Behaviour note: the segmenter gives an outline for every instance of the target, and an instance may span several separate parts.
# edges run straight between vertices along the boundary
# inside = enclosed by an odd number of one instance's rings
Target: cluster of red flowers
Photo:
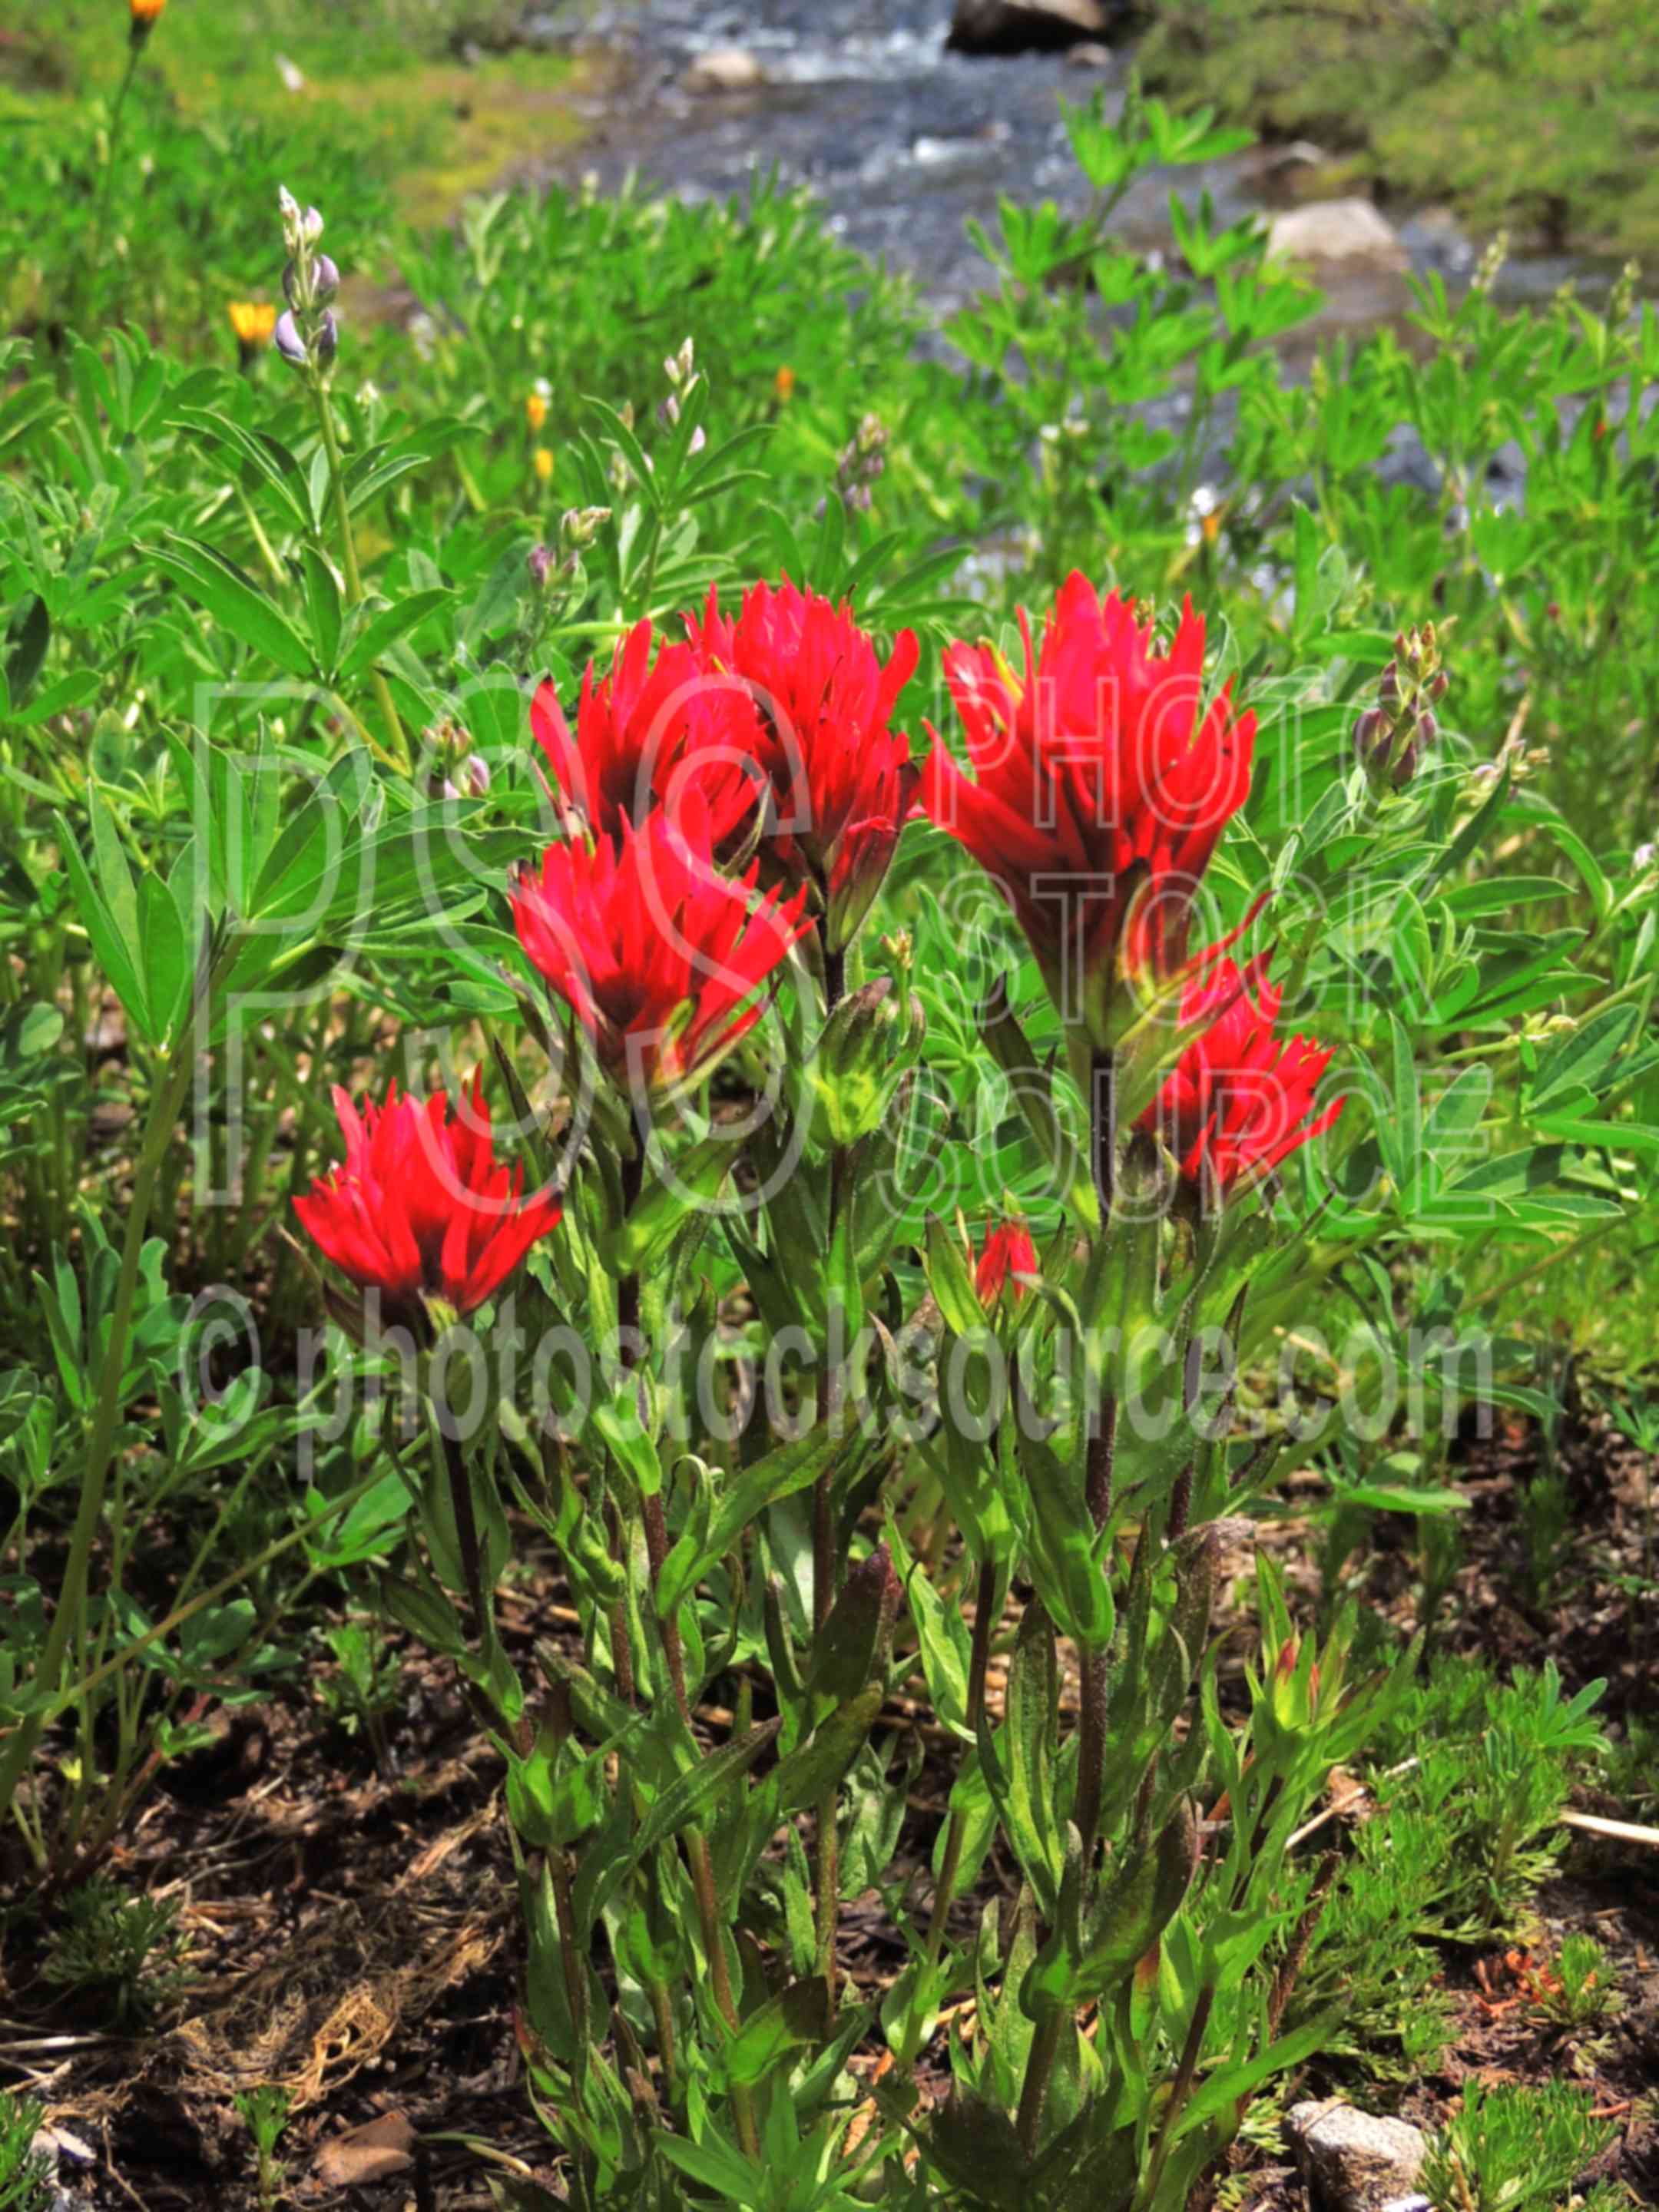
[[[1187,605],[1167,657],[1125,601],[1071,576],[1035,651],[1027,623],[1023,677],[987,647],[952,646],[944,669],[966,736],[971,781],[938,738],[921,772],[891,720],[919,658],[914,635],[901,631],[886,661],[847,608],[791,585],[753,586],[732,618],[714,599],[671,641],[642,621],[623,640],[606,673],[587,668],[572,730],[550,684],[537,692],[531,717],[568,830],[512,887],[513,915],[524,954],[586,1036],[602,1073],[641,1107],[701,1082],[762,1017],[768,989],[796,941],[816,926],[827,955],[844,950],[878,894],[906,818],[923,811],[960,839],[994,878],[1025,932],[1062,1016],[1108,1053],[1139,996],[1178,1000],[1182,1026],[1212,1014],[1145,1117],[1170,1137],[1185,1177],[1224,1192],[1271,1169],[1335,1117],[1312,1109],[1328,1054],[1273,1034],[1280,1000],[1258,959],[1241,972],[1218,945],[1188,957],[1190,908],[1222,830],[1248,795],[1255,720],[1203,693],[1204,624]],[[352,1279],[405,1304],[420,1293],[464,1312],[488,1297],[559,1212],[550,1195],[526,1199],[495,1164],[475,1089],[470,1124],[451,1127],[441,1099],[419,1108],[394,1091],[378,1115],[340,1108],[348,1158],[299,1205],[305,1226]],[[1024,1229],[994,1238],[979,1270],[987,1303],[1036,1262]]]
[[[1315,1097],[1329,1057],[1299,1036],[1281,1046],[1273,1034],[1281,994],[1266,981],[1262,959],[1242,972],[1224,957],[1231,938],[1188,957],[1192,906],[1222,832],[1248,796],[1256,725],[1253,713],[1233,714],[1230,684],[1206,702],[1203,687],[1205,623],[1187,601],[1169,654],[1160,655],[1128,603],[1073,573],[1060,591],[1037,651],[1022,614],[1025,671],[1018,676],[991,647],[956,645],[945,654],[945,676],[967,738],[971,781],[937,738],[922,775],[923,805],[982,863],[1022,926],[1063,1020],[1080,1028],[1094,1051],[1109,1053],[1147,1002],[1174,1001],[1183,1030],[1209,1013],[1214,1018],[1183,1054],[1142,1121],[1170,1137],[1187,1182],[1222,1194],[1267,1173],[1334,1120],[1341,1102],[1315,1117]]]

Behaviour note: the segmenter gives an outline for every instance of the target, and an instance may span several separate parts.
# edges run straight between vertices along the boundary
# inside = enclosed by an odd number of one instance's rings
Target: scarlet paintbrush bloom
[[[497,1165],[479,1070],[452,1121],[448,1100],[441,1092],[421,1103],[391,1085],[383,1107],[365,1103],[361,1115],[342,1088],[332,1093],[346,1147],[346,1158],[294,1204],[302,1224],[324,1253],[361,1289],[379,1291],[389,1318],[416,1320],[424,1301],[440,1301],[459,1316],[471,1311],[492,1296],[533,1244],[561,1219],[561,1200],[550,1191],[522,1196],[523,1170]]]
[[[811,885],[831,951],[850,941],[881,885],[914,795],[918,773],[910,764],[908,738],[889,726],[899,695],[915,670],[919,651],[914,632],[901,630],[885,664],[848,606],[797,587],[786,578],[777,588],[758,583],[745,594],[736,619],[722,619],[712,589],[702,623],[689,623],[691,643],[711,670],[731,671],[750,688],[764,723],[766,741],[756,756],[771,786],[767,855],[791,881]]]
[[[659,807],[638,830],[623,816],[615,836],[551,845],[538,869],[526,869],[514,885],[512,905],[520,940],[530,962],[567,1002],[588,1034],[606,1075],[632,1095],[671,1093],[702,1079],[759,1020],[766,1005],[761,991],[804,930],[804,891],[785,904],[776,891],[755,902],[757,862],[741,878],[725,876],[714,866],[711,817],[700,790],[687,790],[676,814]]]
[[[981,1304],[988,1309],[994,1305],[1011,1276],[1037,1273],[1038,1261],[1035,1244],[1024,1222],[1012,1218],[999,1224],[988,1237],[979,1256],[975,1276],[975,1289]],[[1027,1285],[1016,1281],[1012,1285],[1012,1295],[1017,1300],[1025,1295]]]
[[[957,837],[995,879],[1027,935],[1063,1018],[1085,1021],[1097,1044],[1111,1042],[1109,1006],[1119,967],[1167,979],[1181,968],[1191,898],[1225,824],[1247,797],[1256,722],[1253,714],[1233,715],[1229,687],[1203,705],[1204,622],[1186,602],[1170,653],[1160,657],[1127,602],[1113,592],[1102,599],[1079,572],[1063,585],[1036,654],[1023,610],[1025,670],[1018,677],[993,648],[957,644],[945,654],[945,672],[976,775],[968,779],[937,738],[923,775],[922,805],[933,819]],[[1123,942],[1132,901],[1137,901],[1133,943]]]
[[[1318,1087],[1332,1054],[1300,1035],[1284,1041],[1273,1034],[1283,993],[1266,980],[1266,955],[1240,968],[1228,957],[1211,959],[1182,994],[1179,1019],[1184,1029],[1216,1008],[1216,1018],[1183,1052],[1153,1104],[1141,1115],[1140,1127],[1162,1134],[1176,1158],[1184,1182],[1223,1196],[1245,1182],[1258,1179],[1335,1121],[1346,1102],[1340,1098],[1316,1117],[1314,1109]]]
[[[752,765],[766,736],[750,694],[732,674],[710,671],[692,645],[657,641],[649,620],[641,620],[617,648],[610,672],[601,678],[590,662],[582,681],[574,736],[550,681],[541,684],[532,704],[532,727],[565,802],[580,811],[598,836],[614,836],[622,824],[639,825],[659,802],[678,811],[682,798],[695,792],[706,805],[715,848],[722,847],[757,802],[757,785]]]

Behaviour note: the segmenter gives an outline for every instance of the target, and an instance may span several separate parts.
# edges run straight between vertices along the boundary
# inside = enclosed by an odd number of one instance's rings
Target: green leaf
[[[767,1507],[811,1484],[848,1440],[821,1424],[801,1437],[782,1444],[747,1467],[725,1477],[702,1542],[691,1545],[684,1537],[671,1551],[659,1578],[659,1603],[665,1614],[673,1609],[710,1568],[732,1550],[738,1538]]]
[[[52,623],[45,599],[36,593],[14,611],[8,630],[5,679],[8,694],[13,708],[22,706],[40,672],[51,641]]]
[[[193,969],[192,949],[171,888],[153,871],[142,878],[139,898],[139,941],[144,962],[146,999],[157,1034],[166,1041],[175,1037],[188,1012]]]
[[[772,1745],[782,1723],[774,1718],[710,1753],[667,1785],[654,1800],[626,1850],[599,1876],[588,1906],[588,1924],[591,1928],[629,1874],[659,1844],[684,1827],[698,1824]]]
[[[131,939],[96,885],[66,821],[57,817],[58,846],[77,912],[98,960],[128,1017],[148,1042],[161,1042],[153,1027],[139,964],[136,897],[128,875],[125,891],[131,913]]]
[[[350,640],[339,673],[343,679],[350,679],[366,672],[387,653],[392,647],[425,621],[429,615],[454,600],[454,592],[447,588],[418,592],[390,605],[380,605],[369,615],[360,633]],[[354,611],[354,620],[367,611],[368,603]]]
[[[295,626],[233,562],[210,547],[168,532],[160,546],[147,549],[150,563],[179,583],[186,593],[236,637],[291,676],[307,679],[315,673],[311,650]]]
[[[817,1976],[795,1982],[748,2017],[724,2055],[727,2079],[734,2084],[756,2085],[793,2051],[824,2042],[830,2034],[830,2022],[827,1987]]]
[[[327,676],[334,670],[338,653],[343,617],[341,595],[331,568],[313,546],[307,543],[301,549],[301,564],[312,637],[319,669]]]
[[[1554,1098],[1579,1087],[1595,1091],[1598,1079],[1618,1057],[1638,1023],[1640,1010],[1633,1002],[1610,1006],[1592,1015],[1573,1030],[1559,1037],[1542,1058],[1528,1088],[1528,1109],[1536,1112]]]

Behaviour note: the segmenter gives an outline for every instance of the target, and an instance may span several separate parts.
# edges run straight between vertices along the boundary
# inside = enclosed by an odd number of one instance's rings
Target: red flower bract
[[[1226,957],[1208,961],[1182,994],[1179,1020],[1187,1028],[1213,1007],[1217,1018],[1185,1049],[1153,1103],[1140,1117],[1140,1127],[1161,1133],[1176,1156],[1184,1181],[1223,1194],[1272,1170],[1290,1153],[1334,1124],[1346,1102],[1340,1098],[1315,1117],[1316,1094],[1332,1054],[1300,1035],[1283,1041],[1273,1033],[1283,993],[1267,981],[1265,955],[1241,969]]]
[[[769,739],[750,693],[731,672],[711,668],[693,645],[657,641],[649,620],[641,620],[617,648],[609,673],[600,678],[591,661],[583,677],[574,738],[551,681],[541,684],[532,704],[532,727],[566,803],[580,810],[598,836],[614,836],[623,823],[640,824],[653,805],[665,803],[677,815],[682,800],[694,792],[707,806],[716,848],[722,844],[755,805],[760,784],[754,760]]]
[[[1036,1274],[1039,1267],[1035,1244],[1024,1223],[1014,1218],[1000,1224],[988,1237],[979,1256],[975,1276],[975,1289],[981,1304],[988,1309],[994,1304],[1012,1275]],[[1018,1282],[1012,1286],[1015,1299],[1025,1296],[1027,1285]]]
[[[675,818],[659,808],[637,830],[624,818],[616,836],[556,844],[515,883],[512,903],[520,940],[531,963],[568,1005],[588,1033],[606,1074],[632,1094],[671,1092],[700,1079],[754,1025],[765,1008],[759,993],[803,931],[804,890],[786,904],[776,891],[755,903],[757,864],[737,879],[720,874],[714,863],[708,811],[699,793],[688,791]]]
[[[1079,572],[1063,585],[1036,654],[1023,611],[1025,672],[1018,678],[991,647],[956,644],[945,655],[945,672],[975,775],[968,779],[937,737],[922,778],[922,804],[933,819],[957,836],[997,880],[1030,942],[1063,1018],[1085,1020],[1103,1042],[1104,1008],[1119,964],[1166,977],[1181,966],[1191,899],[1225,824],[1248,794],[1255,728],[1253,714],[1233,716],[1229,686],[1203,707],[1204,623],[1187,601],[1170,655],[1152,652],[1152,635],[1115,592],[1102,598]],[[1133,944],[1122,945],[1127,917],[1139,894]]]
[[[389,1318],[413,1319],[423,1297],[441,1300],[460,1315],[471,1311],[492,1295],[537,1240],[558,1224],[562,1208],[555,1193],[522,1196],[523,1170],[496,1164],[480,1070],[453,1117],[441,1092],[421,1103],[391,1085],[384,1106],[366,1102],[360,1114],[342,1088],[332,1093],[346,1146],[346,1159],[294,1202],[301,1223],[325,1254],[360,1288],[379,1290]]]
[[[836,951],[851,940],[879,888],[910,806],[917,779],[904,734],[888,726],[896,702],[918,663],[915,633],[901,630],[885,665],[848,606],[799,589],[786,578],[776,588],[758,583],[745,594],[735,620],[720,617],[712,589],[702,623],[689,623],[691,644],[707,667],[731,672],[750,688],[765,728],[757,760],[770,783],[772,811],[767,853],[790,879],[811,883],[825,918],[826,942]]]

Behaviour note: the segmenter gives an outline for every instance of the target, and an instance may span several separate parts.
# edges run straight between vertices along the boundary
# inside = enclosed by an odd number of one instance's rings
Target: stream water
[[[752,173],[776,166],[787,179],[806,181],[824,204],[832,226],[852,244],[914,274],[933,307],[948,311],[984,283],[984,266],[963,233],[967,217],[993,222],[1000,194],[1081,208],[1087,196],[1060,118],[1059,98],[1080,102],[1103,82],[1109,111],[1121,104],[1127,52],[1106,71],[1081,70],[1056,53],[985,58],[947,52],[950,0],[599,0],[582,15],[580,38],[619,58],[579,158],[610,185],[631,171],[689,199],[738,191]],[[1210,192],[1224,221],[1263,201],[1262,161],[1255,154],[1141,179],[1119,210],[1118,228],[1131,243],[1154,247],[1168,239],[1168,194]],[[1304,340],[1335,329],[1364,327],[1404,314],[1410,299],[1401,272],[1347,261],[1322,269],[1326,308]],[[1473,270],[1480,250],[1450,220],[1432,212],[1402,222],[1400,239],[1413,271],[1439,269],[1454,286]],[[767,82],[750,91],[706,94],[687,89],[686,73],[699,55],[731,46],[746,49],[763,68]],[[1503,283],[1516,296],[1547,292],[1573,270],[1565,260],[1512,261]],[[563,8],[531,17],[532,27],[562,41],[572,35],[572,14]]]

